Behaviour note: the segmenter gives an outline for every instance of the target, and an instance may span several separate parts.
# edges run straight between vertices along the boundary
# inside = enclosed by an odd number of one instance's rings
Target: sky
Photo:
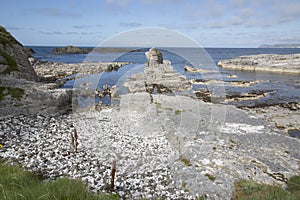
[[[262,44],[300,43],[300,0],[176,0],[90,0],[86,1],[78,0],[53,0],[49,1],[39,0],[11,0],[1,2],[0,23],[24,45],[29,46],[63,46],[67,45],[86,46],[95,46],[116,34],[133,29],[151,27],[167,28],[184,34],[198,42],[202,47],[257,47]]]

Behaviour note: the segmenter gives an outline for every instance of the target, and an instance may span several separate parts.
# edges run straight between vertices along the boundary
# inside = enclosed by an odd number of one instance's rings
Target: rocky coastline
[[[174,72],[171,63],[165,60],[159,50],[152,48],[145,54],[148,60],[143,73],[133,75],[124,83],[131,93],[120,95],[119,106],[98,110],[93,109],[77,112],[70,112],[74,90],[59,88],[60,84],[57,80],[76,73],[90,74],[119,69],[124,63],[91,63],[67,64],[41,61],[33,58],[29,59],[22,45],[4,30],[0,28],[0,54],[0,89],[1,94],[0,105],[0,159],[12,164],[16,164],[48,179],[54,179],[64,176],[84,181],[92,192],[110,192],[110,183],[111,163],[116,161],[117,167],[114,191],[123,199],[195,199],[199,198],[227,200],[232,199],[235,181],[243,179],[284,187],[288,178],[294,175],[300,175],[300,140],[285,133],[293,127],[299,129],[299,103],[284,107],[284,105],[265,108],[244,108],[244,110],[229,105],[215,104],[186,96],[176,95],[177,91],[188,91],[197,80],[190,81]],[[109,87],[97,93],[102,96],[106,90],[111,95]],[[193,72],[198,71],[188,66],[186,70]],[[212,98],[204,90],[202,95]],[[242,98],[252,98],[250,94]],[[235,84],[254,84],[253,82]],[[78,137],[74,140],[75,130]]]
[[[225,69],[237,70],[258,71],[264,71],[278,73],[289,73],[300,74],[300,54],[281,55],[273,54],[261,54],[257,55],[241,56],[236,58],[225,60],[220,60],[218,63],[219,66]]]
[[[69,63],[63,63],[47,61],[42,61],[33,57],[30,57],[29,60],[32,66],[37,74],[45,79],[51,79],[55,80],[67,77],[68,76],[76,74],[89,75],[104,72],[116,71],[124,65],[129,64],[129,62],[91,62],[73,63],[67,64]]]

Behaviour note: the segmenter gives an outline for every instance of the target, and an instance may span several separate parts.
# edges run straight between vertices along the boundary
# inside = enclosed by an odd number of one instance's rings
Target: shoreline
[[[297,150],[300,146],[299,139],[293,138],[282,132],[276,125],[265,120],[264,116],[242,110],[230,105],[216,104],[178,95],[156,94],[154,89],[168,91],[161,79],[159,75],[156,80],[149,79],[145,85],[143,79],[151,74],[155,67],[160,66],[158,73],[162,70],[169,72],[173,84],[182,83],[174,89],[188,89],[189,83],[185,78],[173,72],[171,63],[163,61],[161,54],[158,50],[152,49],[147,56],[149,62],[144,73],[130,77],[132,82],[141,77],[136,87],[138,92],[121,95],[119,107],[95,110],[64,112],[74,101],[74,90],[59,89],[58,79],[81,70],[87,70],[87,73],[95,73],[113,68],[112,63],[100,64],[94,71],[83,69],[85,64],[62,64],[32,60],[32,64],[39,74],[53,83],[36,82],[17,78],[14,74],[1,76],[1,85],[19,87],[24,90],[24,95],[19,99],[10,95],[8,88],[1,109],[7,109],[6,113],[13,116],[2,116],[0,123],[1,158],[10,163],[17,163],[26,169],[50,179],[66,176],[85,182],[93,192],[108,192],[112,161],[117,161],[115,190],[121,197],[130,199],[143,198],[193,199],[205,196],[216,199],[231,199],[234,188],[234,182],[243,179],[249,179],[263,183],[284,186],[288,178],[298,174],[300,154]],[[75,130],[78,135],[78,150],[71,136]],[[243,85],[254,84],[251,82],[233,83]],[[248,95],[242,97],[253,98]],[[19,109],[19,113],[15,109]]]

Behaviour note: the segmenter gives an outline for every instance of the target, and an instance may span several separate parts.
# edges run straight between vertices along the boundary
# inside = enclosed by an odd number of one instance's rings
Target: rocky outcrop
[[[6,29],[1,26],[0,27],[0,76],[3,76],[10,75],[17,78],[23,78],[28,80],[35,81],[39,80],[39,79],[34,70],[27,59],[28,57],[24,48],[11,34],[6,31]]]
[[[168,93],[185,90],[191,89],[191,84],[187,81],[185,76],[181,76],[177,73],[175,73],[172,66],[170,61],[166,60],[162,61],[162,55],[160,51],[156,49],[152,48],[146,54],[148,62],[143,73],[133,74],[123,85],[128,88],[129,92],[139,92],[160,93]]]
[[[24,48],[25,52],[26,53],[28,57],[30,57],[34,54],[37,53],[31,48]]]
[[[0,118],[22,114],[56,114],[68,111],[71,104],[72,91],[58,88],[59,84],[55,83],[46,84],[40,81],[40,77],[35,72],[28,59],[28,56],[23,46],[2,27],[0,25]]]
[[[92,51],[92,48],[85,48],[77,47],[69,45],[70,46],[62,47],[54,48],[52,51],[52,53],[57,54],[87,54]]]
[[[77,74],[94,74],[102,72],[115,71],[116,71],[124,65],[129,64],[129,62],[91,62],[73,63],[69,64],[67,63],[63,63],[46,61],[42,61],[32,57],[29,59],[32,64],[34,69],[39,76],[41,76],[45,78],[51,78],[56,79],[65,77],[70,75]]]
[[[154,137],[158,138],[162,132],[168,140],[167,144],[172,146],[173,151],[170,151],[170,164],[172,173],[173,181],[179,185],[184,185],[185,189],[192,193],[206,194],[212,199],[230,199],[234,188],[234,181],[242,179],[246,179],[273,185],[285,185],[286,180],[292,175],[299,175],[299,163],[300,155],[298,150],[300,146],[299,140],[282,133],[274,126],[265,121],[261,118],[231,106],[226,105],[206,103],[182,96],[175,96],[141,93],[131,93],[133,94],[121,95],[120,111],[125,117],[133,116],[129,118],[140,127],[141,134],[145,137]],[[213,180],[207,177],[213,177]]]
[[[288,134],[290,130],[298,130],[299,133],[300,131],[300,103],[292,102],[294,103],[287,103],[275,105],[269,105],[254,107],[243,107],[243,109],[247,110],[247,111],[268,121],[281,130]],[[300,135],[298,132],[298,137],[300,140]]]
[[[257,55],[241,56],[236,58],[225,60],[220,60],[218,63],[219,66],[226,69],[238,70],[261,71],[265,71],[283,73],[293,73],[300,74],[300,54],[276,55],[278,54],[261,54]]]
[[[147,52],[145,54],[148,61],[148,65],[164,64],[163,63],[163,57],[161,52],[159,52],[161,51],[155,48],[152,48]]]
[[[0,99],[0,118],[4,117],[17,115],[24,114],[24,115],[39,114],[49,115],[65,113],[70,111],[70,107],[72,102],[72,90],[68,89],[61,89],[57,87],[60,86],[56,83],[51,83],[47,84],[40,82],[36,82],[28,81],[24,79],[19,79],[8,77],[2,77],[1,80],[0,92],[1,92],[2,99]]]

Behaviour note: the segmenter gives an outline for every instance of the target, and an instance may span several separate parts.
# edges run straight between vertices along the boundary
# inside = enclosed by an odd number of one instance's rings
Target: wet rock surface
[[[220,60],[218,63],[219,66],[226,69],[238,70],[261,71],[265,71],[282,73],[283,72],[300,74],[300,54],[279,55],[275,54],[258,54],[260,55],[241,56],[236,58],[225,60]]]

